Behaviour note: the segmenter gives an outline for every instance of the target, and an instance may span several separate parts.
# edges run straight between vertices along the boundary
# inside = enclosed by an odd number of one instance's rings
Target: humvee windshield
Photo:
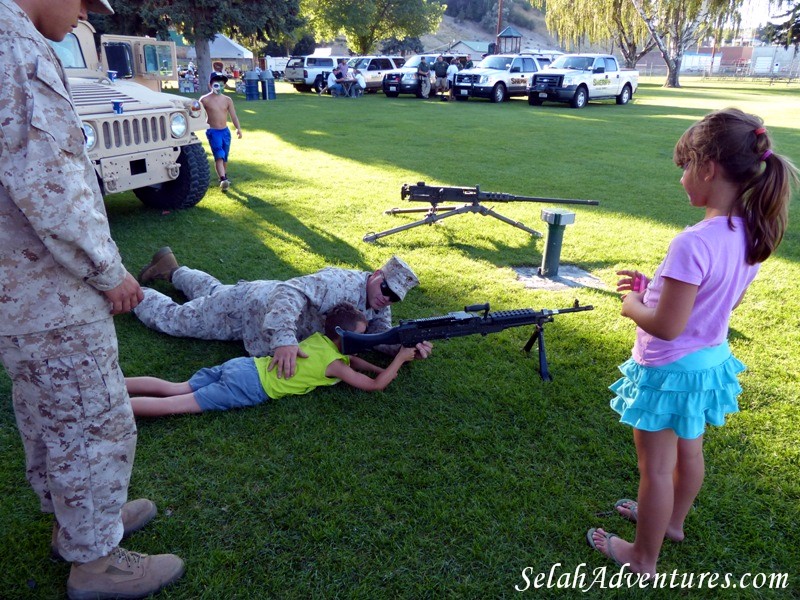
[[[60,42],[56,42],[48,40],[65,68],[86,68],[86,63],[81,50],[77,37],[74,33],[70,33]]]

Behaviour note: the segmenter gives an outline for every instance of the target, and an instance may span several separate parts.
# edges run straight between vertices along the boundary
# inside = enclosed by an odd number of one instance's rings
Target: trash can
[[[243,77],[245,85],[245,99],[248,101],[259,99],[259,89],[258,91],[259,77],[255,71],[246,71]]]
[[[275,100],[276,96],[274,76],[270,69],[266,69],[260,73],[261,98],[264,100]]]

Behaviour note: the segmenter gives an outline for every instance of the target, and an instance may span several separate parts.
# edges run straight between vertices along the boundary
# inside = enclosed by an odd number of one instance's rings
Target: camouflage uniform
[[[337,268],[326,268],[312,274],[283,281],[270,280],[249,282],[241,281],[234,285],[223,285],[215,278],[201,271],[181,267],[172,274],[172,282],[190,301],[180,305],[168,297],[152,289],[144,288],[144,300],[133,310],[137,317],[150,328],[175,336],[219,340],[243,340],[246,351],[252,356],[270,356],[276,347],[292,345],[314,333],[324,331],[324,315],[335,305],[345,301],[353,304],[367,316],[369,322],[367,333],[377,333],[391,328],[391,310],[389,306],[377,311],[367,308],[367,281],[371,273]]]
[[[66,77],[54,51],[13,0],[0,0],[0,77],[5,87],[0,99],[0,356],[13,384],[13,404],[26,455],[27,478],[39,497],[42,511],[55,514],[61,527],[58,542],[62,556],[69,561],[90,561],[105,555],[117,545],[123,533],[120,512],[125,501],[136,444],[136,428],[118,361],[116,339],[109,302],[102,292],[120,286],[127,274],[111,236],[94,171],[85,152],[83,131],[70,99]]]

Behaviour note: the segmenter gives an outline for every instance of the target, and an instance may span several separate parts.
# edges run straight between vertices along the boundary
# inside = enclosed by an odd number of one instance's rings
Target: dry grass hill
[[[452,17],[444,16],[438,30],[435,34],[425,35],[420,38],[426,51],[435,51],[446,48],[455,41],[476,41],[489,42],[494,41],[495,31],[490,32],[483,29],[477,23],[469,21],[458,22]],[[521,46],[522,51],[531,50],[562,49],[556,39],[547,32],[544,16],[537,13],[535,30],[528,29],[515,25],[511,25],[523,35]]]

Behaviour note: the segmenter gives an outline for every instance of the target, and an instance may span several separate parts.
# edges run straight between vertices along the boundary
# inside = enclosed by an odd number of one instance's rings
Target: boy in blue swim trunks
[[[414,359],[415,348],[402,348],[387,368],[381,368],[357,357],[342,355],[340,349],[340,339],[335,330],[337,326],[344,330],[362,333],[366,330],[367,320],[364,314],[351,304],[342,303],[333,307],[326,317],[325,334],[316,333],[300,343],[300,349],[309,356],[298,360],[295,375],[291,378],[279,378],[276,369],[268,370],[271,357],[248,357],[236,358],[216,367],[200,369],[188,382],[174,383],[152,377],[132,377],[125,380],[135,416],[151,417],[248,407],[285,396],[305,394],[322,385],[333,385],[342,381],[364,391],[381,391],[396,377],[402,364]],[[374,379],[354,369],[378,374]]]
[[[215,72],[210,75],[209,87],[210,92],[200,98],[200,103],[205,107],[209,127],[206,131],[207,138],[214,158],[216,171],[219,177],[221,190],[226,191],[230,185],[227,175],[227,164],[231,142],[231,134],[227,124],[229,114],[232,122],[236,129],[238,139],[243,138],[238,118],[235,111],[233,100],[223,94],[228,77],[223,73]]]

